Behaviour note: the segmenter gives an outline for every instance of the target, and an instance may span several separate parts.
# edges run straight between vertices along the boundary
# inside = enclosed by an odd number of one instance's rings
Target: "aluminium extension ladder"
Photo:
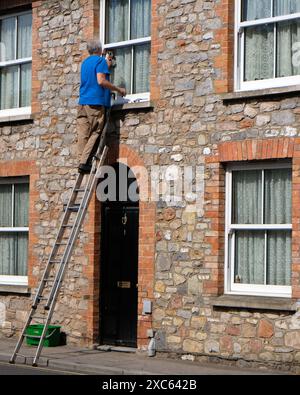
[[[32,358],[32,356],[20,354],[19,351],[25,338],[27,337],[40,339],[33,360],[32,366],[37,366],[47,332],[54,310],[59,292],[73,248],[78,237],[92,194],[95,189],[100,170],[104,163],[108,151],[108,147],[105,142],[109,121],[109,109],[107,112],[105,125],[102,132],[98,148],[96,154],[93,158],[92,167],[90,174],[86,176],[87,180],[84,187],[83,184],[84,174],[78,174],[75,184],[65,210],[54,245],[51,252],[29,314],[14,351],[9,362],[13,365],[18,355],[25,358]],[[26,331],[33,320],[43,320],[44,326],[41,336],[26,335]]]

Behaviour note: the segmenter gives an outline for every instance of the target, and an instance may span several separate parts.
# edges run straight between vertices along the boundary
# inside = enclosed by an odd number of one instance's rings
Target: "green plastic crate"
[[[61,326],[49,325],[43,342],[43,346],[46,347],[54,347],[59,345],[60,343],[60,332]],[[40,324],[33,324],[35,325],[30,325],[26,330],[26,341],[27,345],[32,345],[37,346],[39,343],[42,332],[44,328],[44,325]]]

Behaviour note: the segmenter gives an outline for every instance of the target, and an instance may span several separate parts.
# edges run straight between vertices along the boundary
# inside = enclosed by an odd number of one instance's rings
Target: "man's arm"
[[[106,75],[102,73],[97,73],[97,78],[98,84],[104,88],[110,89],[111,91],[115,91],[119,93],[122,96],[126,96],[126,92],[125,88],[121,88],[114,85],[109,81],[106,79]]]

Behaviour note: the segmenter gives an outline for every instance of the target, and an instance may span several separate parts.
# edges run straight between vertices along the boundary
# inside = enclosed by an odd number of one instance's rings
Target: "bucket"
[[[43,346],[46,347],[54,347],[59,345],[60,343],[60,332],[61,326],[49,325],[43,342]],[[40,324],[33,324],[35,325],[30,325],[26,330],[26,344],[28,345],[32,345],[37,346],[39,343],[42,332],[44,328],[44,325]]]

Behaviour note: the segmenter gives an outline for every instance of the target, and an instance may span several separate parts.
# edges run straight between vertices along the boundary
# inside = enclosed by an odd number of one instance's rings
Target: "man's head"
[[[100,41],[94,40],[90,40],[87,45],[87,49],[90,55],[102,55],[102,45]]]

